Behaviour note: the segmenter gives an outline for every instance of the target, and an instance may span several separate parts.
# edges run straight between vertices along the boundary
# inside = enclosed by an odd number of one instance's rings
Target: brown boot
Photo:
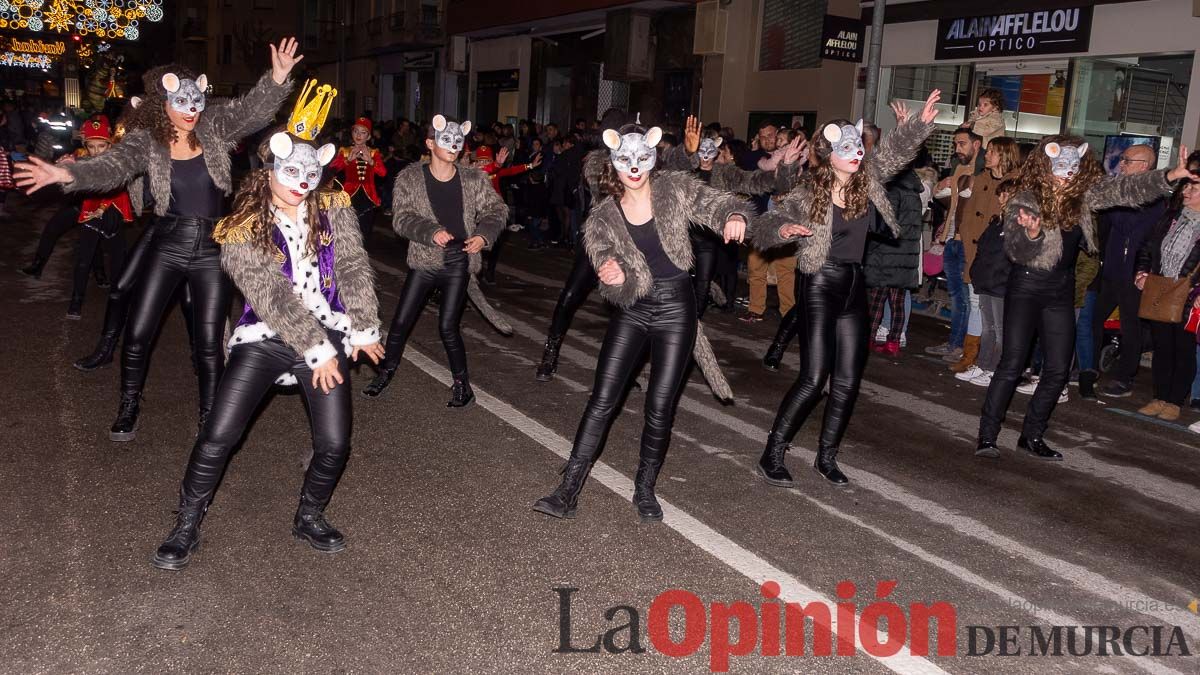
[[[1163,401],[1158,399],[1153,399],[1151,402],[1141,408],[1137,412],[1140,414],[1148,416],[1155,416],[1159,415],[1167,404]]]
[[[963,349],[963,353],[960,360],[950,366],[950,370],[956,373],[964,372],[974,365],[979,352],[980,344],[980,337],[967,335],[965,339]]]
[[[1159,419],[1170,421],[1176,421],[1180,418],[1181,410],[1179,406],[1168,402],[1164,402],[1162,409],[1157,415]]]

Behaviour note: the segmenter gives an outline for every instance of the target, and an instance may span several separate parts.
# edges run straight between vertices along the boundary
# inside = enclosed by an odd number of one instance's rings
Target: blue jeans
[[[1094,341],[1092,331],[1094,310],[1097,297],[1097,291],[1086,291],[1083,308],[1077,309],[1076,332],[1076,357],[1080,371],[1091,370],[1096,370],[1094,347]]]
[[[951,240],[945,244],[943,256],[944,273],[946,277],[951,304],[951,330],[948,342],[952,348],[962,348],[965,339],[970,313],[969,292],[963,280],[963,275],[965,264],[965,250],[961,241]]]
[[[1200,368],[1197,368],[1197,374],[1193,381],[1191,393],[1191,399],[1200,399]],[[1197,347],[1197,362],[1200,363],[1200,344]]]
[[[904,290],[904,307],[905,313],[904,317],[902,335],[906,335],[911,316],[912,306],[912,292],[909,290]],[[891,317],[891,311],[890,304],[884,304],[883,310],[883,314],[880,325],[890,325]],[[899,338],[893,338],[889,335],[889,339],[899,340]]]

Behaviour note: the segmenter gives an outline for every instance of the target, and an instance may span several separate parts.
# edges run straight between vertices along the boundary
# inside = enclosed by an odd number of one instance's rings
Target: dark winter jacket
[[[1144,272],[1157,275],[1161,273],[1162,243],[1179,212],[1173,211],[1163,215],[1150,231],[1139,250],[1136,257],[1136,272]],[[1180,274],[1193,274],[1193,285],[1200,282],[1200,273],[1196,273],[1200,263],[1200,242],[1196,242],[1183,264]]]
[[[922,247],[922,205],[921,200],[922,184],[915,171],[909,170],[902,173],[887,186],[888,199],[894,210],[899,231],[898,238],[871,236],[867,241],[864,266],[865,283],[868,287],[917,289],[920,284],[919,266]]]
[[[998,297],[1004,297],[1012,264],[1005,252],[1005,230],[1001,216],[994,216],[988,226],[977,240],[977,248],[975,258],[970,270],[972,288],[977,294]]]
[[[1102,275],[1105,280],[1132,283],[1134,275],[1137,255],[1145,238],[1165,214],[1167,207],[1167,199],[1160,199],[1141,207],[1118,207],[1102,212],[1099,218],[1099,234],[1103,253],[1102,262]]]

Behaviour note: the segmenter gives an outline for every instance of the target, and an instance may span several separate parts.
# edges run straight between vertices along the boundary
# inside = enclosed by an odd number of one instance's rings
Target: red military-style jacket
[[[386,175],[386,171],[381,152],[377,149],[371,149],[371,162],[350,161],[352,147],[342,147],[330,165],[331,169],[342,173],[342,183],[344,191],[352,196],[361,189],[374,205],[379,206],[381,202],[377,192],[375,177],[382,177]]]
[[[83,223],[103,215],[108,208],[116,208],[121,214],[124,222],[133,222],[134,216],[128,193],[124,188],[101,196],[88,196],[82,199],[79,216],[77,222]],[[88,156],[86,151],[80,150],[75,153],[75,158],[84,158]]]

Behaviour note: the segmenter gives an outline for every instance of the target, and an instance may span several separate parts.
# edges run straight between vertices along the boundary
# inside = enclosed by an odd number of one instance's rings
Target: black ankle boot
[[[563,476],[559,486],[548,496],[540,499],[531,507],[536,511],[557,518],[574,518],[576,514],[578,497],[581,491],[591,466],[590,459],[572,457],[566,464],[561,472]]]
[[[156,552],[152,560],[152,565],[160,569],[177,571],[187,566],[200,544],[200,526],[208,507],[207,501],[189,502],[182,500],[176,515],[176,524]]]
[[[541,362],[536,371],[536,380],[546,382],[552,380],[557,370],[557,365],[559,353],[564,336],[556,336],[552,335],[547,337],[545,344]]]
[[[94,351],[90,354],[74,362],[74,368],[84,372],[89,372],[109,364],[113,361],[113,356],[118,340],[118,335],[115,333],[102,335]]]
[[[20,270],[23,274],[37,279],[41,278],[42,273],[47,261],[45,258],[35,257],[31,265],[25,267]]]
[[[997,444],[993,441],[986,441],[980,440],[977,445],[975,456],[983,458],[1000,458],[1000,452]]]
[[[783,357],[786,351],[786,343],[782,343],[777,340],[771,344],[762,360],[763,367],[769,371],[773,372],[778,371]]]
[[[362,394],[367,397],[372,398],[378,398],[388,387],[395,374],[395,368],[380,367],[374,379],[363,389]]]
[[[345,549],[345,538],[339,531],[326,520],[323,512],[325,507],[302,495],[298,509],[295,515],[292,533],[298,539],[305,540],[316,550],[326,553],[336,553]]]
[[[767,445],[757,467],[758,473],[771,485],[781,487],[794,487],[794,482],[786,466],[785,459],[789,446],[787,442],[769,436]]]
[[[1082,370],[1079,374],[1079,390],[1081,398],[1087,400],[1097,400],[1097,396],[1095,388],[1095,384],[1098,378],[1098,373],[1094,370]]]
[[[120,402],[118,415],[110,430],[110,440],[120,442],[135,440],[140,410],[141,395],[137,394],[130,395],[123,394]]]
[[[66,312],[66,318],[74,320],[80,320],[82,313],[82,305],[84,300],[83,296],[72,296],[69,302],[68,308]]]
[[[1043,438],[1028,438],[1023,435],[1018,438],[1018,447],[1027,451],[1035,458],[1047,461],[1062,461],[1063,455],[1046,444]]]
[[[836,461],[836,456],[839,448],[819,447],[814,465],[814,469],[829,481],[835,485],[839,486],[846,486],[848,483],[848,479],[840,470]]]
[[[642,522],[655,522],[663,520],[663,513],[655,494],[655,487],[658,475],[662,465],[662,455],[643,453],[645,456],[639,459],[639,463],[635,479],[635,488],[632,500],[637,510]]]
[[[475,400],[475,396],[469,382],[468,375],[464,373],[459,375],[455,375],[452,386],[452,396],[450,400],[446,405],[450,408],[462,408],[468,406]]]

